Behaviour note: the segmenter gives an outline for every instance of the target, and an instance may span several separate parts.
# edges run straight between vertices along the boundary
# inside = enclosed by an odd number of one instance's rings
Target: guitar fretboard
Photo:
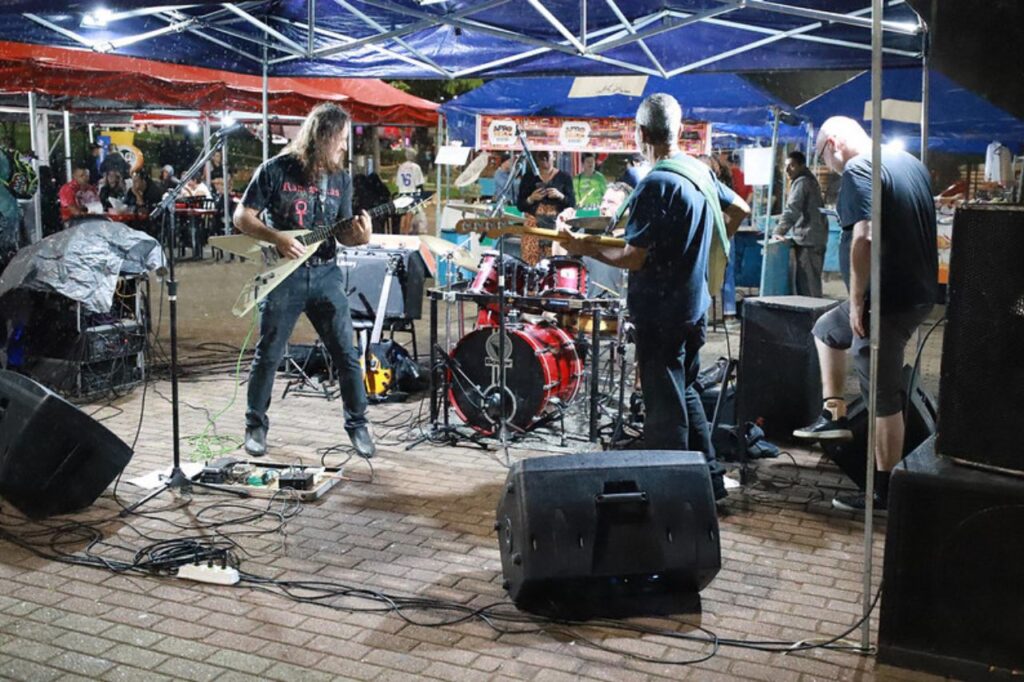
[[[354,221],[355,217],[351,217],[338,220],[332,224],[312,228],[310,232],[297,238],[297,241],[307,246],[324,240],[332,236],[338,236],[345,231],[349,229]],[[396,212],[393,202],[389,202],[377,206],[367,211],[372,218],[375,218],[390,215]]]

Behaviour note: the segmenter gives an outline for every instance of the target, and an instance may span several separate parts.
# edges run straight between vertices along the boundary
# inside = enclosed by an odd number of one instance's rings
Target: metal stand
[[[301,366],[290,353],[290,347],[284,358],[286,362],[286,374],[290,377],[281,396],[282,400],[290,394],[320,397],[330,401],[340,396],[341,392],[340,384],[337,379],[331,358],[321,341],[317,339]],[[314,353],[318,353],[325,363],[327,371],[326,381],[316,382],[310,375],[308,369],[310,361]],[[328,388],[333,384],[334,388]]]
[[[445,348],[439,347],[437,331],[438,309],[438,298],[432,294],[430,298],[430,357],[429,386],[431,427],[429,432],[425,433],[404,448],[409,450],[425,442],[453,445],[457,445],[462,442],[468,442],[485,450],[489,447],[480,440],[481,435],[476,433],[468,434],[450,423],[450,373],[456,370],[451,366],[450,351],[450,312],[453,294],[450,281],[444,284],[445,310]],[[446,271],[450,280],[453,272],[453,261],[449,253]],[[438,372],[442,373],[442,379],[439,386]],[[442,393],[440,400],[438,398],[439,387]]]
[[[226,492],[244,498],[249,497],[249,493],[191,480],[182,470],[180,464],[180,426],[178,376],[177,331],[177,282],[175,278],[175,263],[176,231],[174,208],[177,199],[189,179],[199,174],[215,151],[222,147],[228,134],[235,129],[231,127],[220,130],[212,139],[210,148],[200,156],[190,169],[182,175],[180,184],[168,192],[155,210],[151,213],[151,217],[164,217],[168,236],[168,278],[167,282],[169,309],[171,394],[172,398],[172,467],[170,475],[161,486],[120,512],[120,516],[126,516],[166,491],[173,490],[188,493],[194,487]]]

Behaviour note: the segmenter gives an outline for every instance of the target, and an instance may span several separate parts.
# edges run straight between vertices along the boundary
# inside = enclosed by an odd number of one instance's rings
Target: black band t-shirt
[[[299,159],[289,154],[281,154],[266,161],[255,172],[242,198],[242,205],[264,213],[263,221],[270,227],[280,230],[309,229],[352,216],[352,181],[348,173],[343,171],[307,180]],[[334,261],[338,245],[332,236],[322,243],[310,260],[319,261]]]

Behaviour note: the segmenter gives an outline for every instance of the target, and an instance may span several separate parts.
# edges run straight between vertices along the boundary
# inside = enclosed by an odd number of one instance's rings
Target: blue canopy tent
[[[441,106],[446,118],[450,138],[471,146],[475,141],[476,116],[480,114],[499,114],[599,118],[632,118],[643,98],[655,92],[672,94],[681,103],[685,118],[713,122],[713,132],[723,132],[748,137],[748,130],[771,121],[773,110],[778,109],[790,122],[796,122],[797,117],[793,109],[736,74],[717,73],[713,74],[688,74],[669,79],[648,77],[641,96],[615,94],[587,97],[570,97],[574,77],[524,78],[506,78],[494,80]],[[806,133],[800,125],[780,125],[780,137],[783,132],[792,139],[806,139]],[[766,138],[772,137],[770,127]]]
[[[79,48],[257,74],[266,69],[270,76],[346,76],[388,78],[490,77],[531,74],[600,74],[637,73],[667,78],[694,71],[731,71],[769,69],[867,68],[870,54],[870,3],[866,0],[809,0],[781,2],[766,0],[608,0],[583,3],[578,0],[451,0],[424,4],[414,0],[276,0],[160,6],[138,0],[112,0],[116,10],[97,11],[91,2],[58,3],[52,0],[11,0],[0,7],[7,16],[0,27],[0,39]],[[906,2],[889,0],[884,11],[884,50],[890,63],[915,64],[922,54],[922,26],[918,17]]]
[[[992,104],[938,72],[932,69],[929,73],[930,89],[928,145],[931,150],[965,153],[983,153],[990,142],[996,140],[1018,150],[1024,142],[1024,122]],[[896,111],[902,108],[913,116],[921,101],[921,73],[919,69],[895,68],[885,70],[883,78],[883,140],[889,142],[899,139],[910,149],[920,149],[920,123],[903,120],[893,120],[893,116],[904,118]],[[819,126],[829,116],[842,115],[871,124],[867,109],[871,98],[871,74],[865,72],[801,105],[796,109]],[[887,116],[885,104],[892,112]]]

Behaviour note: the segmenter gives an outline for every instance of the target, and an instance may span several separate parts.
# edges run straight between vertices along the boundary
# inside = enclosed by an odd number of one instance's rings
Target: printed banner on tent
[[[603,118],[571,119],[556,117],[485,115],[477,116],[476,148],[491,150],[517,150],[520,146],[517,134],[524,130],[530,150],[612,153],[630,153],[636,150],[635,125],[633,119]],[[688,154],[710,154],[711,124],[704,122],[684,122],[681,132],[680,148]]]

